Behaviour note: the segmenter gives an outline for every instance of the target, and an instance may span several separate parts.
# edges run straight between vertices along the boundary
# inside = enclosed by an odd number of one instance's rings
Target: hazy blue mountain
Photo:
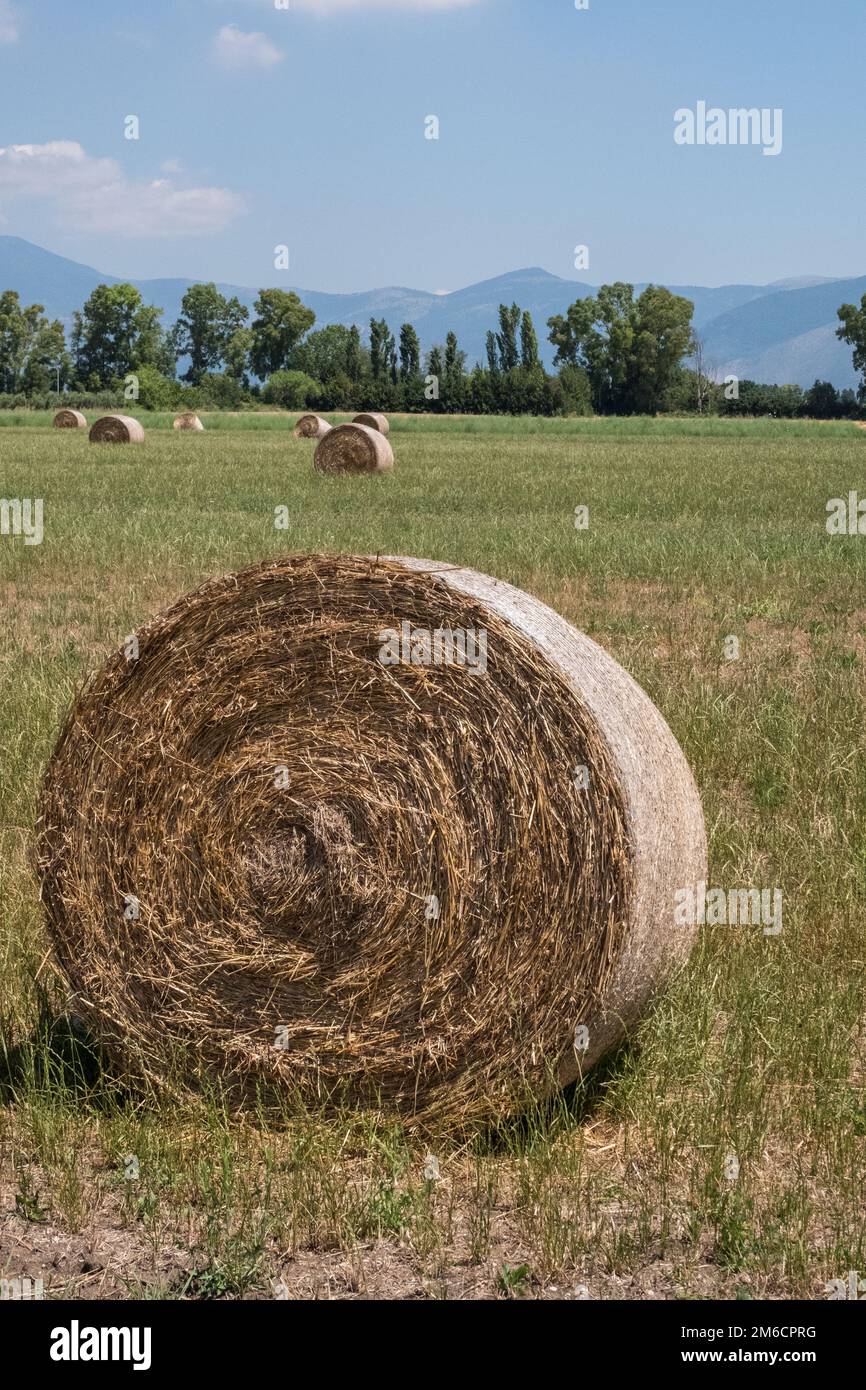
[[[866,276],[852,279],[821,282],[797,289],[772,291],[758,299],[714,318],[701,329],[707,360],[718,370],[761,381],[794,382],[808,386],[817,378],[832,381],[838,387],[856,386],[858,377],[853,367],[852,350],[834,336],[838,322],[837,309],[844,303],[859,303],[866,291]]]
[[[843,277],[802,276],[804,277],[793,277],[772,282],[767,288],[777,290],[806,288],[822,284],[834,283]]]
[[[694,322],[704,341],[707,359],[718,376],[730,373],[770,382],[795,382],[807,387],[818,377],[831,380],[839,387],[857,385],[849,348],[835,339],[836,312],[841,302],[858,302],[866,289],[866,277],[844,280],[805,276],[764,285],[737,284],[717,287],[670,285],[669,289],[694,301]],[[516,302],[532,312],[545,361],[551,364],[553,351],[547,340],[546,324],[551,315],[565,312],[570,303],[593,292],[593,285],[561,278],[536,267],[511,272],[444,295],[394,286],[353,294],[330,294],[291,286],[316,313],[318,327],[332,322],[368,328],[370,317],[385,318],[395,333],[403,322],[414,323],[426,351],[453,329],[470,364],[485,358],[486,331],[497,326],[499,304]],[[70,324],[72,315],[98,283],[116,283],[118,279],[45,250],[17,237],[0,235],[0,289],[17,289],[25,303],[41,302],[49,315]],[[146,301],[162,308],[166,325],[176,320],[189,278],[134,280]],[[258,289],[220,283],[222,294],[235,295],[251,309]]]
[[[448,330],[454,330],[471,366],[477,360],[485,360],[487,331],[498,327],[499,304],[516,302],[532,312],[541,347],[546,350],[551,362],[553,350],[547,341],[547,320],[555,314],[564,313],[570,303],[593,292],[593,287],[588,284],[561,279],[538,268],[529,268],[506,274],[436,298],[415,324],[424,346],[443,342]]]
[[[42,303],[51,318],[69,319],[74,308],[79,307],[98,283],[115,283],[115,277],[104,275],[96,270],[45,250],[23,239],[13,236],[0,236],[0,292],[7,289],[17,290],[25,304]]]

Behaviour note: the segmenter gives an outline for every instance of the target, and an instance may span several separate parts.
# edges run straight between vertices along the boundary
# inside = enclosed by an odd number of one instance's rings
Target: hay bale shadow
[[[5,1030],[0,1031],[0,1104],[11,1105],[25,1092],[51,1090],[92,1099],[98,1096],[103,1078],[103,1067],[98,1048],[82,1021],[71,1014],[55,1015],[43,1001],[36,1026],[30,1036],[12,1046],[7,1043]]]
[[[501,1123],[478,1133],[473,1146],[475,1152],[491,1157],[523,1151],[542,1136],[552,1138],[556,1132],[575,1128],[591,1121],[597,1113],[610,1084],[619,1078],[636,1054],[637,1043],[625,1039],[595,1064],[587,1076],[564,1087],[555,1088],[542,1100],[533,1101]]]

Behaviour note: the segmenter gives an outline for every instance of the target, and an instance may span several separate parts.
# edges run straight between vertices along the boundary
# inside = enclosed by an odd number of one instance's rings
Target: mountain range
[[[768,383],[810,385],[817,379],[830,380],[839,389],[858,385],[850,348],[835,337],[839,305],[859,302],[866,291],[866,276],[845,279],[808,276],[764,285],[736,284],[712,288],[672,284],[667,287],[695,303],[694,324],[703,342],[706,367],[719,380],[727,373]],[[519,270],[446,294],[392,287],[351,294],[332,294],[290,286],[316,314],[317,327],[335,323],[367,329],[371,317],[384,318],[394,332],[405,322],[414,324],[425,350],[444,340],[447,331],[454,330],[470,364],[484,359],[486,332],[497,325],[499,304],[516,302],[532,313],[545,362],[552,364],[553,349],[547,340],[547,320],[596,288],[586,283],[564,279],[537,268]],[[81,306],[98,283],[119,283],[119,278],[52,253],[16,236],[0,236],[0,290],[17,290],[24,304],[41,303],[49,316],[71,325],[73,311]],[[178,317],[183,294],[196,277],[132,280],[147,303],[161,307],[168,326]],[[259,289],[219,283],[219,290],[251,308]]]

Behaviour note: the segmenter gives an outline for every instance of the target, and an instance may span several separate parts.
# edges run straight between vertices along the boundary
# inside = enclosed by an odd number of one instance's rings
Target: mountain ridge
[[[760,285],[741,283],[713,287],[669,284],[667,288],[692,300],[695,306],[694,325],[703,341],[705,360],[717,378],[729,374],[770,382],[794,382],[806,388],[819,376],[840,388],[858,385],[849,348],[835,338],[836,311],[843,302],[858,302],[866,290],[866,277],[827,277],[807,275]],[[470,364],[484,360],[486,332],[497,327],[498,304],[516,302],[533,313],[545,365],[551,366],[554,353],[545,333],[548,317],[565,312],[570,303],[597,290],[587,282],[569,280],[532,265],[442,294],[395,285],[350,293],[331,293],[290,286],[316,314],[317,328],[333,323],[367,328],[371,317],[385,318],[394,332],[406,321],[415,325],[425,351],[454,330]],[[0,290],[17,290],[25,303],[42,303],[48,315],[70,325],[73,313],[99,283],[121,283],[121,278],[58,255],[12,234],[0,236]],[[184,292],[198,277],[129,278],[147,303],[163,308],[166,325],[176,320]],[[259,289],[222,282],[217,284],[221,294],[237,296],[250,310]],[[636,294],[646,287],[636,283]]]

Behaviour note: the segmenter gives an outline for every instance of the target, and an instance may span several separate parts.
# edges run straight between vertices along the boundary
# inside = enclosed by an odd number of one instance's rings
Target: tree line
[[[407,323],[395,334],[384,319],[372,319],[364,337],[357,326],[330,325],[316,329],[314,312],[293,292],[275,288],[260,289],[251,313],[236,297],[226,298],[213,283],[192,284],[183,297],[179,319],[169,328],[162,326],[162,309],[147,305],[133,284],[98,285],[75,315],[68,339],[60,320],[49,321],[41,305],[22,306],[15,290],[0,294],[0,404],[50,403],[58,393],[97,405],[119,397],[148,409],[239,407],[260,403],[292,409],[426,411],[447,413],[578,414],[650,414],[663,411],[728,414],[817,415],[827,419],[859,414],[866,403],[866,303],[840,307],[838,336],[853,347],[855,366],[863,375],[858,394],[819,381],[807,392],[796,386],[771,386],[749,381],[717,383],[706,369],[700,340],[693,329],[693,302],[653,285],[636,297],[632,285],[620,282],[603,287],[547,321],[548,339],[555,349],[553,373],[544,368],[532,314],[516,304],[499,306],[498,323],[487,332],[484,360],[470,366],[454,332],[424,354],[415,327]]]

